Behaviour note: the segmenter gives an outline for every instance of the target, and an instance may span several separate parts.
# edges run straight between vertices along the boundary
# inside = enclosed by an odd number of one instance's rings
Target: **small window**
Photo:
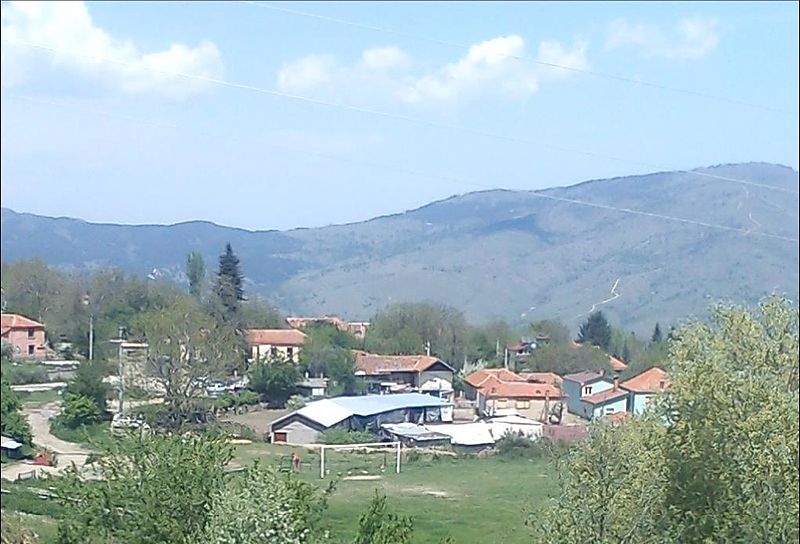
[[[604,409],[604,410],[606,414],[610,414],[615,412],[615,408],[612,406],[606,406]]]
[[[526,409],[530,408],[530,402],[527,400],[517,400],[516,403],[516,408],[519,409]]]
[[[507,399],[498,399],[495,401],[496,407],[497,408],[506,408],[507,406]]]
[[[33,338],[34,336],[34,332],[35,332],[33,328],[29,328],[27,331],[27,334],[28,338]]]
[[[287,347],[287,355],[290,360],[293,356],[293,354],[294,350],[293,347]]]
[[[277,356],[278,352],[277,348],[275,347],[271,347],[270,350],[270,355],[273,357]]]
[[[34,346],[32,345],[28,345],[28,355],[33,355],[34,353]]]
[[[592,386],[586,386],[584,389],[584,395],[591,395],[593,390]]]

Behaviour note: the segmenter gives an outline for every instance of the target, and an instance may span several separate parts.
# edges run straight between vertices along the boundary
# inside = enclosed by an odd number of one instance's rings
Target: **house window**
[[[612,406],[607,406],[603,409],[606,414],[610,414],[615,412],[615,408]]]
[[[517,400],[516,403],[516,408],[519,409],[526,409],[530,408],[530,401],[526,400]]]
[[[28,338],[33,338],[34,336],[34,329],[32,328],[30,328],[27,330],[27,334]]]
[[[271,347],[270,350],[270,354],[272,357],[276,357],[278,353],[278,352],[277,348],[273,347]]]
[[[507,399],[496,399],[495,404],[497,409],[498,408],[506,408],[507,406]]]
[[[28,345],[28,355],[33,355],[34,353],[34,346],[32,345]]]
[[[287,347],[287,355],[290,360],[293,356],[294,348],[292,347]]]
[[[584,389],[584,396],[593,394],[592,393],[592,389],[593,390],[592,386],[586,386]]]

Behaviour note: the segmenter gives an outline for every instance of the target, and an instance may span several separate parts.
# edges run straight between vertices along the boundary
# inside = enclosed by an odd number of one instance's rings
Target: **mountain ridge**
[[[181,282],[186,253],[200,250],[211,268],[226,242],[231,242],[240,259],[251,290],[265,294],[289,313],[336,313],[363,320],[386,304],[399,301],[425,300],[459,307],[475,322],[501,317],[513,321],[556,316],[574,327],[591,306],[611,297],[610,288],[618,278],[620,296],[602,305],[616,322],[643,332],[657,320],[663,323],[702,313],[712,299],[753,302],[776,288],[797,299],[798,272],[796,243],[683,224],[678,222],[542,198],[538,193],[741,229],[798,238],[798,203],[775,190],[698,176],[682,171],[589,180],[571,186],[534,190],[489,189],[450,196],[410,210],[357,222],[286,230],[249,230],[196,219],[168,225],[123,225],[41,216],[2,208],[2,259],[7,262],[37,256],[52,265],[79,268],[115,266],[140,275],[157,268]],[[721,164],[698,169],[786,190],[798,187],[798,173],[790,167],[765,163]]]

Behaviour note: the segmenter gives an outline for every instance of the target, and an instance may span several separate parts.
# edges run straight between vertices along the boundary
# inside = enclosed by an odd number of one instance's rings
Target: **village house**
[[[295,384],[299,394],[305,397],[315,399],[319,399],[324,397],[326,393],[328,385],[328,379],[323,377],[309,377],[308,374],[299,382]]]
[[[505,410],[513,409],[519,414],[532,419],[539,419],[546,416],[545,411],[549,409],[549,402],[561,400],[562,394],[560,388],[554,384],[529,381],[520,375],[506,369],[481,369],[467,376],[465,380],[465,395],[467,399],[477,401],[478,412],[482,415],[493,416]]]
[[[7,344],[11,347],[13,356],[19,358],[45,358],[47,351],[45,332],[45,328],[43,324],[18,314],[2,313],[1,318],[1,333],[2,343]]]
[[[328,324],[333,326],[341,331],[349,333],[359,339],[364,339],[370,322],[349,322],[335,316],[323,316],[321,317],[290,317],[286,319],[287,323],[293,328],[298,329],[303,329],[315,324]]]
[[[562,377],[554,372],[519,372],[518,375],[528,382],[537,383],[549,384],[560,388],[562,383]]]
[[[581,399],[613,388],[613,381],[607,377],[604,371],[600,370],[598,371],[587,371],[564,375],[561,388],[567,399],[567,412],[589,419],[591,414],[587,415],[587,407]]]
[[[291,329],[249,329],[246,334],[247,343],[250,349],[251,360],[263,360],[272,357],[282,357],[290,361],[299,362],[299,355],[307,336],[299,330]]]
[[[444,398],[451,398],[453,394],[453,384],[454,369],[436,357],[424,355],[382,355],[372,354],[360,351],[355,351],[355,374],[363,378],[372,392],[385,392],[418,391]]]
[[[669,386],[669,382],[667,374],[663,369],[655,367],[641,373],[634,377],[621,383],[620,387],[630,393],[628,400],[627,411],[633,414],[640,414],[644,412],[651,398],[656,395],[667,390]]]

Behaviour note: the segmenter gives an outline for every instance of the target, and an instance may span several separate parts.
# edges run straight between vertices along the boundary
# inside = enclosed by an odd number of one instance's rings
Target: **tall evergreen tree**
[[[625,363],[629,363],[631,359],[631,355],[629,346],[628,345],[627,340],[624,344],[621,355],[621,358]]]
[[[237,314],[240,308],[240,302],[245,300],[242,286],[243,278],[239,264],[239,260],[234,253],[229,242],[224,252],[219,259],[219,267],[215,289],[216,294],[228,314]]]
[[[655,327],[652,335],[651,342],[655,344],[662,342],[663,338],[661,329],[660,328],[660,324],[657,322],[655,325]]]
[[[189,290],[190,294],[198,298],[201,296],[203,282],[205,278],[205,265],[203,257],[201,253],[193,251],[187,256],[186,272],[189,282]]]
[[[612,333],[610,326],[602,311],[596,311],[589,315],[587,321],[580,326],[578,340],[579,342],[584,343],[588,342],[607,351],[611,343]]]

